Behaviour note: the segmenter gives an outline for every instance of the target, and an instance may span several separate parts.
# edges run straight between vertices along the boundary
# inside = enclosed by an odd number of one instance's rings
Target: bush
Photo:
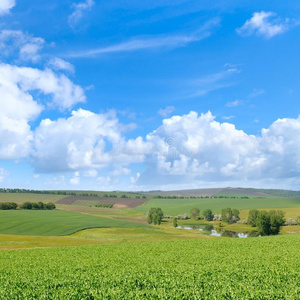
[[[11,202],[0,202],[0,210],[14,210],[18,207],[17,203]]]
[[[51,202],[50,202],[46,204],[45,205],[45,209],[50,210],[52,210],[56,208],[55,204]]]
[[[294,225],[298,225],[298,222],[295,220],[291,218],[289,218],[285,223],[285,225],[289,225],[290,226]]]
[[[182,215],[177,215],[176,219],[177,218],[178,219],[185,220],[190,219],[190,218],[186,213]]]
[[[178,227],[178,221],[176,217],[174,218],[173,219],[173,225],[175,228]]]
[[[30,202],[25,202],[19,205],[20,210],[21,209],[32,209],[32,203]]]
[[[199,219],[200,211],[198,208],[192,208],[190,212],[192,218],[196,220],[197,220]]]
[[[214,217],[214,216],[211,209],[205,209],[203,212],[203,214],[204,218],[208,221],[212,221]]]

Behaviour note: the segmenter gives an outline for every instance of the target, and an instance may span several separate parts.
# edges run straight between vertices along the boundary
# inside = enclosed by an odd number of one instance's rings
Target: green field
[[[233,198],[206,198],[188,199],[190,198],[182,199],[155,199],[153,198],[146,203],[136,208],[142,211],[148,211],[152,207],[161,207],[164,213],[170,215],[175,215],[187,213],[189,214],[190,210],[195,207],[199,208],[202,212],[205,209],[210,208],[215,213],[219,213],[222,208],[231,207],[231,208],[242,209],[267,208],[279,208],[300,207],[300,198],[279,198],[268,197],[264,198],[251,198],[247,199]]]
[[[22,210],[0,211],[0,234],[21,235],[32,235],[49,236],[68,235],[83,229],[89,228],[102,227],[136,227],[147,228],[147,225],[130,222],[124,220],[120,220],[86,215],[74,212],[59,210],[48,211]]]
[[[300,299],[300,262],[299,257],[300,235],[287,235],[274,237],[239,239],[232,239],[228,238],[179,241],[139,243],[130,243],[59,248],[23,250],[19,251],[2,251],[0,259],[0,299]]]
[[[67,196],[59,195],[37,194],[23,193],[0,193],[0,202],[10,202],[21,203],[29,201],[30,202],[36,202],[40,201],[45,202],[54,202],[58,200],[66,197]]]

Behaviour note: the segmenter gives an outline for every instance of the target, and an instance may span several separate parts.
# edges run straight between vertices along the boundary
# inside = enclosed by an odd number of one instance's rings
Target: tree
[[[276,235],[279,233],[280,229],[281,226],[285,224],[284,212],[279,210],[275,211],[276,210],[271,210],[270,212],[269,210],[270,222],[270,234],[272,235]]]
[[[32,203],[30,202],[25,202],[21,204],[20,207],[22,209],[32,209]]]
[[[203,212],[203,214],[204,218],[208,221],[212,221],[214,216],[211,209],[205,209]]]
[[[192,208],[190,212],[192,218],[196,220],[199,219],[200,211],[198,208]]]
[[[258,226],[258,233],[263,236],[266,235],[270,235],[270,217],[267,211],[260,211],[257,216],[256,223],[257,228]]]
[[[278,211],[272,210],[268,212],[266,211],[260,211],[257,216],[256,223],[257,228],[258,226],[258,233],[261,235],[277,235],[280,231],[280,227],[284,224],[285,220],[284,216],[284,212],[279,210]]]
[[[162,210],[160,209],[162,208],[151,208],[148,214],[148,222],[149,224],[160,225],[163,217],[164,215]]]
[[[232,219],[233,213],[231,208],[224,208],[226,209],[222,209],[221,214],[222,221],[226,222],[227,223],[232,223]]]
[[[250,210],[248,214],[248,218],[247,223],[253,227],[256,227],[256,223],[257,217],[259,213],[260,212],[256,209],[252,209],[254,210]]]
[[[51,210],[55,209],[56,207],[54,203],[50,202],[44,205],[44,209]]]
[[[239,219],[239,213],[240,213],[238,209],[232,209],[232,214],[235,219],[235,221],[238,221]]]
[[[46,209],[44,207],[44,203],[40,201],[38,202],[37,203],[39,207],[39,209],[44,210],[42,209]]]
[[[173,220],[173,225],[175,228],[178,227],[178,222],[176,217],[174,217]]]

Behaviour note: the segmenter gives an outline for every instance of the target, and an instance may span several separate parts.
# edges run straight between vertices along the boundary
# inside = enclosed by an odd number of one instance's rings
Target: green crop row
[[[104,245],[12,251],[2,251],[0,258],[0,299],[300,299],[300,261],[299,257],[300,235],[288,235],[275,237],[240,239],[213,239]]]

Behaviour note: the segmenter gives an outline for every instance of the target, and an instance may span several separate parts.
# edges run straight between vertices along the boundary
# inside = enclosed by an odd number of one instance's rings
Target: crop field
[[[34,235],[47,236],[68,235],[83,229],[89,228],[114,227],[138,227],[147,228],[147,225],[131,222],[124,220],[116,220],[116,219],[91,216],[78,213],[60,210],[46,211],[24,210],[12,210],[8,211],[0,211],[0,234],[21,235]]]
[[[20,193],[0,193],[0,202],[10,202],[21,203],[29,201],[30,202],[36,202],[41,201],[46,203],[50,202],[54,202],[67,196],[58,195],[40,194]]]
[[[159,199],[153,198],[144,204],[136,208],[142,211],[148,211],[152,207],[160,207],[165,214],[174,215],[186,213],[189,213],[192,208],[196,207],[203,211],[205,209],[210,208],[215,213],[219,213],[222,208],[230,207],[238,209],[278,208],[287,208],[300,207],[300,198],[281,198],[267,197],[265,198],[251,198],[247,199],[235,198],[201,198],[191,199],[187,198],[183,199]]]
[[[97,204],[115,204],[115,206],[123,208],[132,208],[140,205],[146,202],[147,200],[148,199],[130,198],[119,198],[97,197],[92,197],[72,196],[68,196],[57,201],[56,203],[59,204],[71,205],[86,206],[94,206]]]
[[[77,247],[41,249],[14,251],[2,251],[0,258],[0,299],[300,299],[300,261],[299,257],[300,235],[287,235],[274,237],[239,239],[230,238],[176,241],[83,246]]]

